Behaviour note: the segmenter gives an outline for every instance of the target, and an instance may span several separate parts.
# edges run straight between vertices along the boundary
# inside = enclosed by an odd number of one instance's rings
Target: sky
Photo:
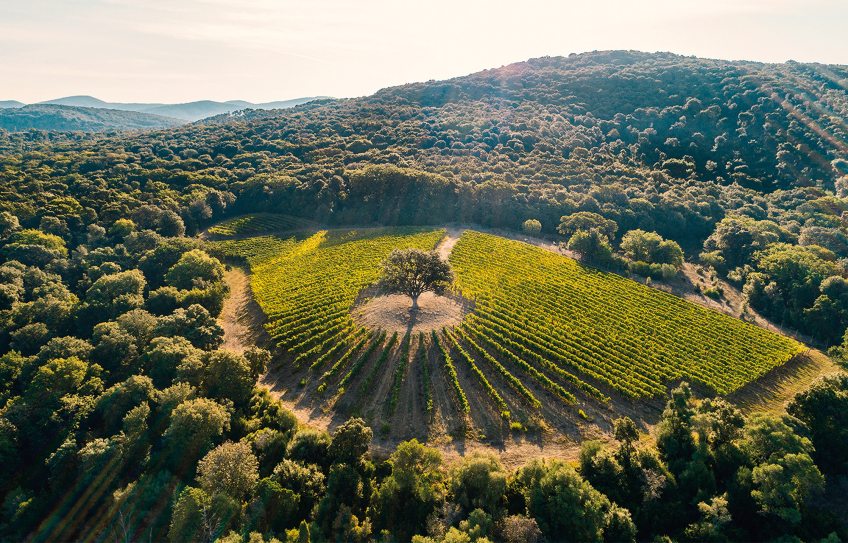
[[[533,58],[612,49],[663,51],[699,57],[770,62],[796,61],[848,64],[848,3],[844,0],[571,0],[549,1],[527,0],[307,0],[0,0],[0,99],[30,103],[74,95],[91,95],[110,102],[180,103],[198,100],[246,100],[256,103],[310,96],[356,97],[408,82],[446,79]]]

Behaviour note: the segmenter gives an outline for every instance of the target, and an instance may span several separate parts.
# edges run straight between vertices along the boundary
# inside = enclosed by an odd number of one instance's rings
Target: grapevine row
[[[469,330],[482,341],[487,344],[500,355],[514,363],[537,380],[543,386],[567,402],[572,405],[576,403],[576,399],[573,395],[531,366],[526,362],[485,334],[476,328],[469,326]]]
[[[393,385],[389,399],[388,410],[389,415],[393,414],[396,408],[399,398],[400,391],[408,364],[411,339],[411,335],[407,333],[404,338],[402,345],[400,359],[395,372]]]
[[[374,332],[370,332],[364,337],[338,360],[330,369],[322,375],[321,380],[326,381],[332,378],[337,373],[346,366],[347,362],[358,352],[362,349],[365,344],[372,338]]]
[[[318,344],[333,335],[344,330],[353,324],[349,318],[344,318],[335,323],[330,327],[322,330],[318,328],[312,337],[308,337],[301,342],[289,348],[289,352],[294,354],[303,352],[316,344]]]
[[[524,397],[534,408],[539,408],[541,404],[524,385],[487,352],[483,349],[475,342],[460,328],[455,328],[456,333],[469,345],[485,360],[497,370],[516,391]]]
[[[230,219],[208,229],[210,233],[221,236],[231,236],[248,234],[252,234],[265,231],[302,228],[310,224],[309,221],[302,219],[286,215],[265,213],[254,214]]]
[[[450,258],[457,276],[455,289],[476,301],[475,316],[467,322],[484,331],[491,341],[552,372],[594,396],[603,398],[603,394],[561,368],[567,366],[631,398],[664,394],[666,383],[679,378],[691,379],[722,394],[727,394],[789,360],[803,350],[803,346],[792,340],[616,275],[583,266],[567,258],[527,245],[467,230],[454,247]]]
[[[422,365],[423,377],[423,384],[425,399],[426,410],[429,411],[433,409],[433,402],[431,388],[431,384],[425,346],[425,337],[423,332],[419,332],[419,361]]]
[[[327,361],[331,359],[342,350],[345,346],[349,344],[361,335],[366,329],[362,327],[359,327],[347,336],[344,340],[337,343],[328,351],[316,360],[309,368],[310,371],[314,371],[324,365]]]
[[[478,368],[471,357],[459,344],[455,337],[444,328],[441,330],[451,345],[459,354],[473,374],[483,386],[487,393],[497,405],[502,412],[508,411],[508,407],[502,398],[494,388],[490,384],[483,373]]]
[[[330,337],[328,337],[307,351],[300,353],[293,362],[293,369],[299,369],[302,363],[324,351],[329,345],[341,345],[345,344],[341,340],[350,334],[354,326],[352,322],[348,322],[344,327],[335,334]]]
[[[447,375],[448,381],[453,388],[462,412],[468,413],[470,408],[466,396],[459,383],[456,371],[450,356],[439,339],[435,331],[432,331],[432,338],[440,353],[442,361],[443,367]]]
[[[525,337],[515,336],[494,323],[484,323],[476,319],[468,319],[471,324],[477,322],[480,329],[499,340],[508,347],[516,351],[521,355],[531,360],[582,390],[591,396],[604,402],[608,402],[609,398],[603,395],[599,390],[560,368],[535,352],[512,340],[513,336],[524,344],[533,346],[565,362],[569,362],[544,346],[540,345]],[[589,371],[584,371],[597,379],[612,385],[612,383],[600,376]],[[512,337],[505,337],[502,332],[508,333]],[[629,392],[625,389],[621,389],[623,395]]]
[[[388,357],[393,346],[397,343],[399,333],[395,332],[385,347],[381,355],[373,367],[364,380],[360,388],[360,395],[364,395],[367,393],[374,378],[385,361]]]
[[[383,342],[386,336],[386,332],[382,331],[378,337],[360,357],[354,364],[339,385],[339,392],[340,394],[344,392],[345,388],[350,381],[358,375],[362,368],[373,353]]]

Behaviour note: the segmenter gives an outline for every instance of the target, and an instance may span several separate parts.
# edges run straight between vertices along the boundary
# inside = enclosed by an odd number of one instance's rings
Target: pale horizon
[[[472,0],[460,3],[437,0],[426,4],[369,0],[356,4],[338,1],[202,0],[71,0],[61,3],[33,0],[26,3],[0,0],[0,56],[6,75],[0,82],[0,99],[34,103],[68,96],[89,95],[108,102],[181,103],[201,100],[267,102],[311,96],[355,97],[369,95],[382,88],[433,79],[448,79],[533,58],[601,50],[666,51],[685,56],[778,63],[788,60],[848,65],[848,36],[841,30],[848,21],[848,5],[834,0],[719,0],[712,2],[657,0],[636,4],[619,0],[605,0],[591,5],[575,2],[525,2],[518,11],[514,2]]]

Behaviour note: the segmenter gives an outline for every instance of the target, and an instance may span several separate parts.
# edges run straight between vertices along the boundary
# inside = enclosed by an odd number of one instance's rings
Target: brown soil
[[[427,291],[419,297],[417,310],[412,310],[410,297],[400,295],[391,295],[365,298],[354,306],[351,313],[356,322],[370,329],[382,329],[390,332],[409,333],[427,332],[458,324],[473,310],[473,303],[458,296],[439,296]]]
[[[247,272],[240,268],[233,268],[225,273],[225,278],[230,288],[230,296],[225,302],[219,320],[225,331],[225,341],[221,348],[236,352],[241,353],[247,348],[254,345],[265,347],[271,342],[262,324],[267,318],[253,297]]]
[[[442,258],[446,260],[449,258],[454,246],[464,231],[464,230],[448,227],[444,238],[439,243],[436,248]]]
[[[471,407],[467,415],[460,412],[429,331],[458,323],[474,308],[470,301],[455,297],[421,296],[419,314],[411,314],[409,298],[394,296],[373,298],[373,292],[363,291],[353,310],[354,319],[370,328],[399,334],[412,333],[409,364],[402,378],[398,404],[392,414],[388,408],[400,359],[400,340],[363,395],[360,389],[384,349],[378,347],[343,393],[338,392],[339,382],[362,353],[351,358],[346,368],[327,382],[325,393],[318,393],[322,374],[346,352],[348,346],[330,362],[313,372],[305,366],[295,371],[285,353],[275,351],[272,367],[258,382],[295,413],[302,424],[331,432],[353,416],[362,416],[375,433],[370,452],[386,457],[403,441],[414,438],[439,449],[449,462],[478,449],[494,451],[509,469],[541,456],[576,461],[582,441],[593,438],[612,443],[612,420],[623,415],[635,420],[643,433],[643,444],[651,443],[653,430],[660,417],[664,402],[660,400],[627,401],[602,385],[587,380],[613,399],[607,405],[573,390],[579,405],[568,406],[517,367],[495,356],[543,405],[533,409],[490,365],[463,343],[477,365],[508,406],[512,421],[521,423],[522,429],[512,429],[457,352],[450,351],[460,384]],[[834,370],[834,365],[821,353],[813,350],[734,393],[727,398],[746,410],[782,410],[786,401],[816,377]],[[225,330],[225,348],[240,351],[252,344],[268,345],[269,339],[262,324],[266,319],[251,295],[248,278],[242,270],[232,270],[226,275],[232,292],[221,317]],[[739,318],[742,294],[725,284],[725,300],[719,303],[695,293],[694,286],[703,277],[708,287],[712,281],[688,263],[674,282],[651,285]],[[446,258],[464,229],[449,227],[445,238],[436,249]],[[548,241],[512,234],[504,236],[572,257]],[[433,408],[427,411],[422,369],[429,370]],[[419,331],[424,332],[425,357],[419,357]],[[572,390],[555,375],[544,371],[548,377]],[[772,326],[754,314],[758,324]]]

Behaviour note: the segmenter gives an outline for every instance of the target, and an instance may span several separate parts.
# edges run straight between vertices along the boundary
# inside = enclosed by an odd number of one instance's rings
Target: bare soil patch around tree
[[[458,324],[473,311],[473,302],[456,295],[440,296],[430,292],[425,292],[418,299],[419,309],[411,310],[411,299],[407,296],[394,294],[371,297],[361,296],[352,311],[352,316],[357,323],[370,329],[382,329],[388,332],[409,333],[427,332]]]

